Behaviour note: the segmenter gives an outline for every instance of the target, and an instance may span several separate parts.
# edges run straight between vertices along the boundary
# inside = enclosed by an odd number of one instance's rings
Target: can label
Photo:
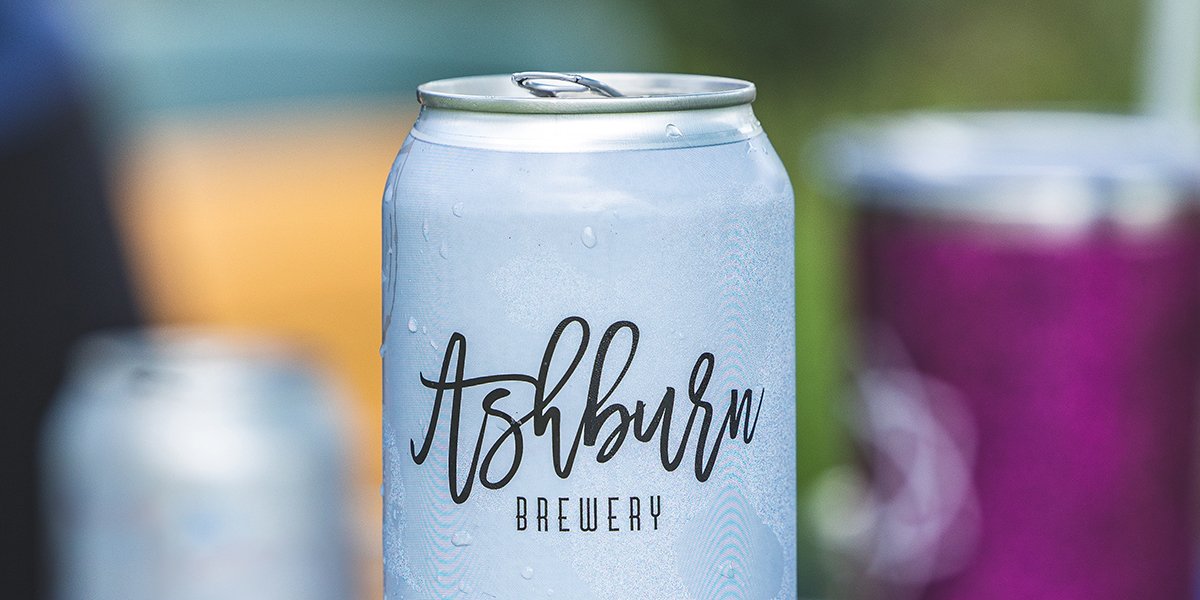
[[[417,141],[400,156],[405,173],[388,192],[405,202],[385,203],[385,286],[384,405],[386,590],[389,598],[570,598],[577,600],[668,598],[792,598],[795,594],[794,346],[791,194],[784,178],[775,186],[745,184],[754,164],[741,173],[748,147],[734,143],[685,152],[601,153],[586,156],[590,172],[626,174],[609,190],[593,191],[594,205],[530,198],[529,188],[510,189],[440,176],[451,165],[463,172],[490,171],[499,160],[512,172],[534,171],[546,193],[563,187],[544,183],[576,168],[580,156],[479,154]],[[629,182],[651,182],[660,190],[699,189],[705,194],[660,197],[614,191]],[[683,170],[674,182],[666,165],[729,165],[699,181]]]

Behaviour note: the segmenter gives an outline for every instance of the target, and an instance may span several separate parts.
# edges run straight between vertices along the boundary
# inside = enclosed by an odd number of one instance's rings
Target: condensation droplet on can
[[[465,594],[471,594],[472,588],[470,584],[466,582],[461,582],[458,587],[459,591]]]
[[[521,575],[524,579],[529,580],[533,578],[534,572],[534,568],[527,566],[522,570]]]
[[[438,346],[436,342],[431,338],[428,340],[429,344],[433,349],[437,350]]]
[[[385,497],[385,485],[381,484],[379,492],[381,497]]]
[[[430,238],[429,234],[430,230],[428,219],[424,219],[422,226],[422,233],[425,241],[428,242]]]
[[[464,202],[459,202],[453,205],[452,210],[454,216],[458,217],[462,217],[464,206]]]
[[[447,243],[443,240],[439,248],[439,255],[444,259],[448,258],[448,248]]]
[[[469,532],[463,531],[458,531],[452,535],[451,541],[454,546],[459,547],[469,546],[472,542],[472,538]]]
[[[597,242],[596,236],[593,230],[590,226],[585,226],[581,234],[581,241],[587,248],[591,248],[595,246]]]
[[[720,574],[727,578],[734,579],[734,568],[731,562],[725,562],[720,569]]]
[[[414,317],[410,317],[407,324],[407,328],[411,333],[415,333],[417,330],[417,323]]]
[[[674,138],[681,137],[683,134],[681,130],[677,126],[673,124],[668,124],[665,129],[667,136]]]
[[[382,344],[381,344],[379,348],[379,355],[382,357],[386,355],[386,342]]]

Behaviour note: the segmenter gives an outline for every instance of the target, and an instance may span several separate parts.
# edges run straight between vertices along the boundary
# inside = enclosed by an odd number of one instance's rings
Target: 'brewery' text
[[[662,508],[662,496],[648,496],[644,504],[642,498],[636,496],[624,497],[558,497],[554,498],[538,497],[531,499],[521,496],[516,497],[516,530],[544,532],[555,531],[565,533],[573,531],[588,532],[605,531],[612,532],[627,531],[658,530]]]

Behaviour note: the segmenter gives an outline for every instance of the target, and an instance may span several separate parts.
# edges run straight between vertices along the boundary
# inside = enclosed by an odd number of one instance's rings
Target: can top
[[[236,332],[222,332],[177,327],[142,330],[116,330],[95,332],[78,342],[71,356],[72,378],[93,396],[100,397],[99,390],[108,390],[111,400],[130,396],[129,389],[152,390],[155,397],[170,397],[175,401],[194,399],[203,404],[212,403],[237,404],[258,400],[255,393],[247,392],[267,380],[278,382],[310,379],[308,359],[304,354],[279,341]]]
[[[856,201],[869,206],[959,215],[992,222],[1077,226],[1103,219],[1146,224],[1158,223],[1195,198],[1200,187],[1200,152],[1192,129],[1148,117],[1111,114],[1037,112],[996,112],[949,114],[927,113],[888,118],[847,128],[832,136],[825,152],[835,179],[852,191]]]
[[[123,484],[189,482],[211,491],[236,482],[276,480],[279,469],[300,461],[324,460],[340,450],[342,427],[330,387],[290,345],[250,334],[186,328],[100,331],[88,335],[75,346],[69,375],[55,401],[44,443],[54,469],[69,468],[71,464],[91,464],[91,455],[102,456],[133,478]],[[325,471],[304,470],[315,475],[327,476]]]
[[[718,108],[748,104],[756,98],[755,84],[742,80],[704,75],[636,73],[598,73],[570,74],[543,72],[525,72],[511,75],[472,76],[434,81],[420,85],[416,96],[423,106],[442,109],[495,113],[540,114],[603,114],[693,110]]]
[[[544,72],[527,72],[510,75],[475,76],[431,82],[420,86],[417,93],[423,109],[410,132],[411,137],[432,144],[508,152],[562,153],[693,148],[745,141],[763,132],[750,104],[755,97],[755,85],[742,80],[696,75],[617,73],[572,74]]]

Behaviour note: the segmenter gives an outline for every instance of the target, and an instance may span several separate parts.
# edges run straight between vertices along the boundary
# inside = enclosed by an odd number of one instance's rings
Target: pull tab
[[[603,82],[576,74],[531,71],[515,73],[511,76],[513,83],[538,97],[558,97],[558,94],[568,92],[591,92],[606,97],[620,97],[624,95]]]

